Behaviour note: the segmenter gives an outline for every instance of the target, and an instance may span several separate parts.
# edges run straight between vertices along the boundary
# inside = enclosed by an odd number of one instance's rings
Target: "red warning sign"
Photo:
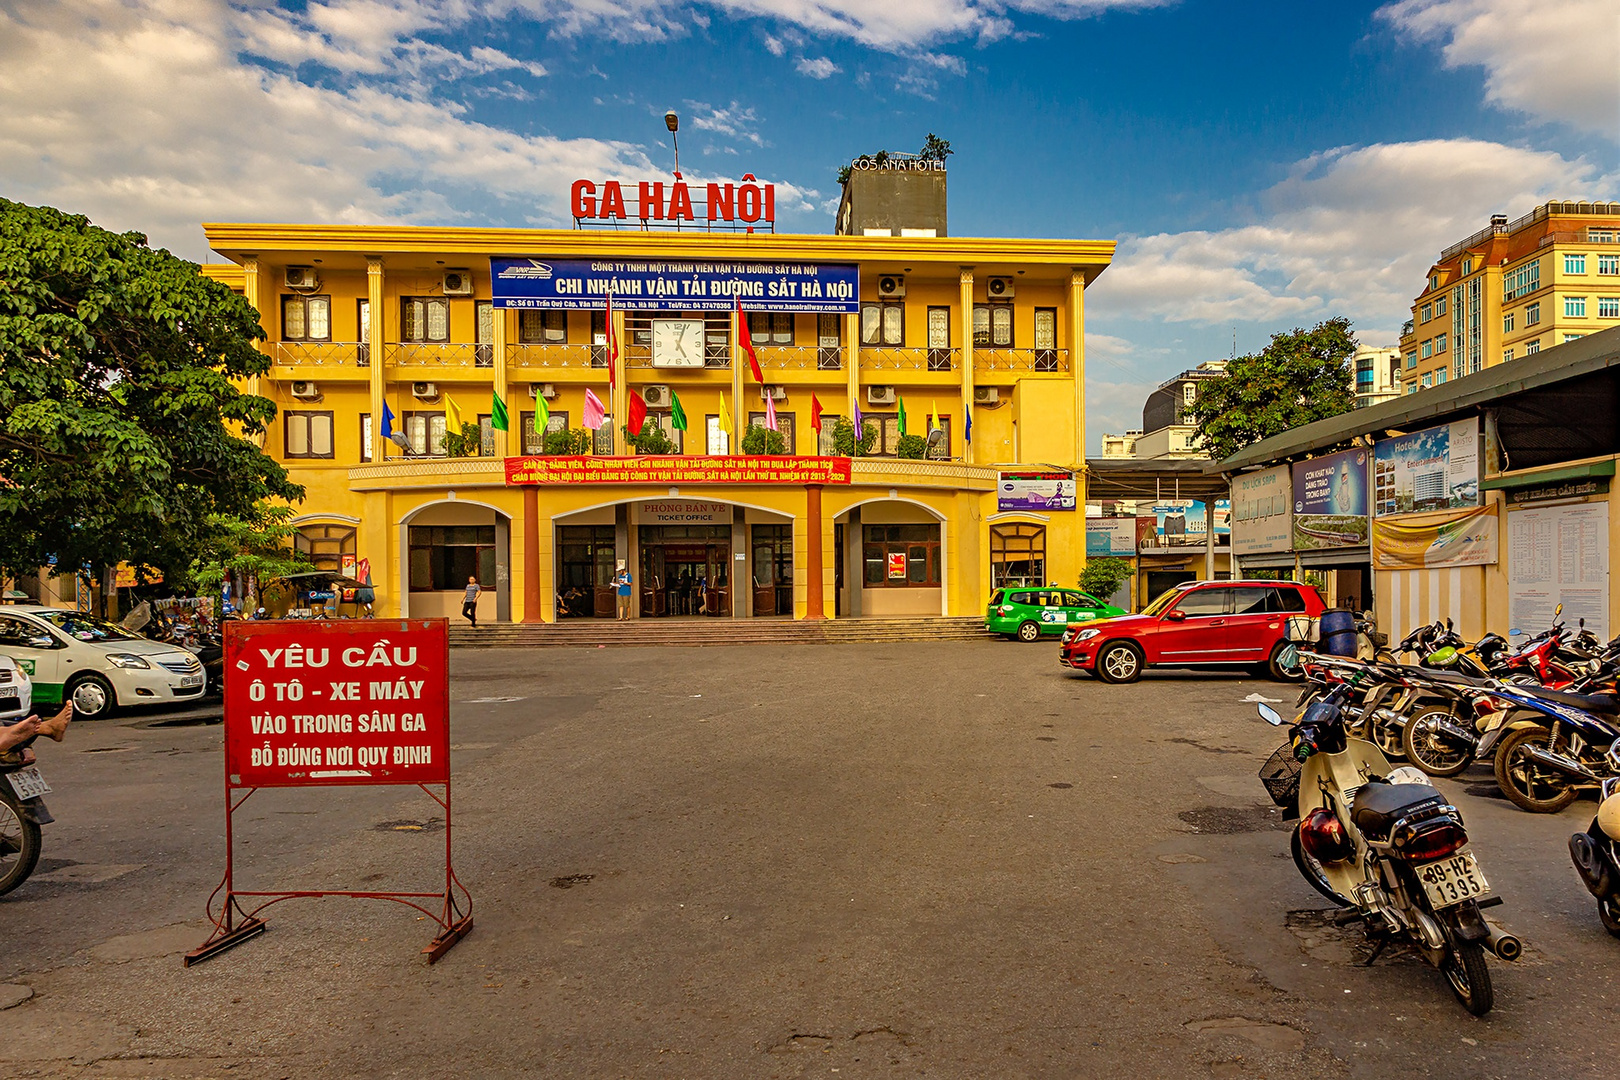
[[[227,622],[225,626],[225,755],[228,787],[239,788],[382,784],[444,784],[449,782],[448,677],[447,621],[443,619]]]

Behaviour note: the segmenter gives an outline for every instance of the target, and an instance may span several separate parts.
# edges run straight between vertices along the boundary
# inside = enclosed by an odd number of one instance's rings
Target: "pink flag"
[[[771,430],[777,430],[777,418],[773,395],[770,387],[766,387],[766,427]]]
[[[585,392],[585,400],[583,420],[585,427],[594,431],[600,428],[606,420],[606,410],[603,404],[591,389],[587,388]]]

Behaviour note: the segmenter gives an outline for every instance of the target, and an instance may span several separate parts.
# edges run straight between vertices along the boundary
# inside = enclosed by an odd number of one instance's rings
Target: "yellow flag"
[[[452,398],[446,395],[445,402],[445,412],[447,431],[451,433],[459,435],[462,425],[462,418],[461,411]]]
[[[726,404],[724,392],[720,393],[719,420],[722,430],[726,432],[726,444],[729,450],[733,427],[733,421]]]
[[[930,431],[941,428],[937,405],[937,398],[931,401],[932,410],[929,418],[929,422],[928,426]]]

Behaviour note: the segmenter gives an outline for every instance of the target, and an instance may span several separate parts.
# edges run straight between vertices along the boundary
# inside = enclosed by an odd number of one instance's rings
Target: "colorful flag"
[[[536,410],[533,435],[543,444],[545,434],[549,428],[549,407],[543,394],[535,394]],[[495,400],[495,414],[491,424],[502,430],[507,430],[508,417],[504,405],[497,396]]]
[[[630,436],[635,437],[640,435],[647,419],[648,411],[645,399],[632,388],[627,390],[628,396],[627,404],[628,430]]]
[[[509,416],[505,405],[496,390],[492,394],[492,405],[491,426],[493,430],[510,431]],[[546,413],[546,408],[543,397],[537,395],[538,409],[543,417]]]
[[[444,412],[446,420],[446,427],[448,432],[459,435],[462,427],[462,417],[461,410],[450,396],[446,394]]]
[[[766,409],[765,426],[769,429],[774,431],[777,430],[777,418],[774,400],[774,396],[771,392],[771,388],[766,387]]]
[[[719,416],[719,423],[721,428],[725,433],[726,445],[729,451],[733,428],[733,419],[727,407],[724,392],[720,395]]]
[[[392,440],[394,432],[393,423],[395,418],[387,402],[384,400],[382,416],[380,427],[380,434],[382,438]]]
[[[937,398],[931,401],[932,410],[929,417],[928,428],[930,432],[937,429],[941,429],[942,425],[940,424],[937,405]]]
[[[971,411],[967,411],[964,428],[964,444],[971,444],[972,428],[973,424]]]
[[[738,337],[740,346],[749,359],[752,374],[756,382],[764,383],[763,375],[747,324],[746,318],[742,311],[740,304],[740,296],[734,298],[736,315],[738,326]]]
[[[612,294],[608,293],[606,299],[606,311],[605,324],[607,340],[607,354],[610,391],[616,386],[616,370],[618,362],[618,348],[616,336],[614,332]]]
[[[689,428],[686,415],[677,394],[672,389],[671,394],[671,425],[674,430],[685,431]]]
[[[819,435],[821,425],[822,405],[812,392],[811,413],[812,429]]]
[[[585,401],[583,413],[583,421],[586,428],[594,431],[600,428],[606,420],[606,410],[602,402],[588,387],[585,392]]]
[[[897,415],[898,431],[899,435],[903,436],[907,434],[907,420],[903,397],[897,397]]]
[[[863,436],[863,418],[859,408],[858,394],[851,399],[852,415],[852,421],[854,429],[854,437],[857,445]]]

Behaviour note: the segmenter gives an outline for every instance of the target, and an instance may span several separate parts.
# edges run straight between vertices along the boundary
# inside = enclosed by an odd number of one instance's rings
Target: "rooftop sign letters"
[[[849,484],[852,476],[849,458],[764,456],[746,457],[591,457],[560,457],[536,456],[505,458],[506,484],[511,485],[611,484],[687,485],[692,484]]]
[[[662,311],[729,311],[738,300],[746,311],[853,314],[859,312],[859,271],[856,265],[767,262],[667,261],[627,261],[615,259],[554,260],[535,258],[491,258],[493,301],[496,308],[567,310],[603,310],[610,294],[617,309]]]
[[[571,185],[571,210],[576,220],[622,220],[692,222],[699,221],[775,225],[775,190],[773,184],[758,182],[752,174],[746,174],[740,184],[709,182],[701,190],[701,212],[694,205],[691,188],[681,178],[668,185],[661,181],[636,183],[627,193],[628,183],[615,180],[598,182],[580,178]]]

